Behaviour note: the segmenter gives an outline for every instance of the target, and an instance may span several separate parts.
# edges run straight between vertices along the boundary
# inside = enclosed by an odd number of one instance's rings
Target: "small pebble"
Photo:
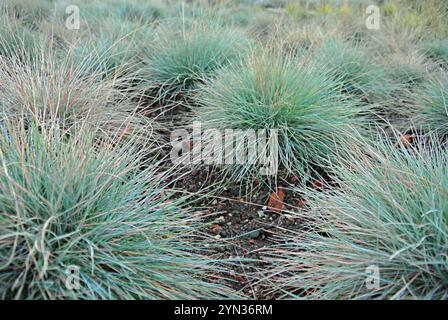
[[[252,239],[256,239],[257,238],[261,235],[261,231],[257,229],[258,230],[254,230],[248,233],[248,237]]]
[[[225,217],[223,216],[221,216],[217,218],[216,221],[218,223],[224,223],[225,221]]]

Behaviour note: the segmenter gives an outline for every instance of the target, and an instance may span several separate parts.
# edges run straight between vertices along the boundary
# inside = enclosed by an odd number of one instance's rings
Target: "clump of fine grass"
[[[11,17],[19,20],[28,26],[32,27],[36,27],[37,24],[51,15],[51,3],[46,0],[13,0],[0,3],[0,14],[5,14]]]
[[[254,52],[245,63],[221,72],[218,76],[202,86],[198,92],[197,101],[200,106],[195,111],[195,120],[200,121],[203,129],[218,129],[223,136],[225,129],[243,130],[236,142],[224,142],[223,150],[228,147],[232,150],[241,150],[247,154],[251,149],[246,145],[244,133],[248,130],[265,130],[267,141],[272,141],[272,147],[278,149],[278,165],[289,173],[296,175],[305,181],[323,163],[335,157],[338,150],[355,127],[361,130],[368,120],[362,112],[367,110],[342,94],[340,86],[330,71],[324,72],[315,64],[305,58],[299,59],[267,50],[263,52]],[[232,175],[228,178],[240,180],[254,175],[258,177],[265,150],[270,154],[270,147],[253,153],[246,159],[250,160],[236,165],[226,165],[225,170]],[[204,144],[214,144],[213,140]]]
[[[448,75],[442,74],[439,76],[435,76],[428,80],[413,96],[413,102],[409,109],[402,111],[409,115],[413,126],[418,130],[422,129],[427,133],[432,131],[436,131],[440,138],[444,138],[448,137]]]
[[[159,18],[163,17],[167,9],[162,2],[158,1],[152,1],[151,3],[138,1],[119,1],[113,4],[115,8],[114,12],[114,16],[124,20],[139,22],[147,24],[152,22]]]
[[[400,2],[400,11],[395,16],[399,23],[406,27],[414,29],[417,32],[425,32],[429,31],[434,34],[445,36],[448,34],[448,29],[446,23],[446,14],[448,11],[448,6],[445,0],[429,0],[423,3],[421,1],[411,0],[404,5]]]
[[[163,27],[159,29],[152,44],[143,57],[145,65],[141,71],[143,90],[153,98],[159,101],[169,102],[180,97],[188,96],[206,77],[213,76],[222,68],[232,63],[239,61],[240,57],[246,50],[248,42],[244,35],[233,29],[224,27],[210,22],[196,21],[190,22],[182,21],[182,26],[178,29]]]
[[[367,145],[358,155],[338,164],[338,188],[322,192],[306,191],[306,225],[303,231],[280,237],[279,243],[267,249],[264,257],[272,266],[265,274],[274,292],[284,298],[329,299],[448,299],[448,262],[446,254],[448,243],[448,171],[447,152],[439,145],[419,145],[411,148],[403,143],[395,144],[388,140],[380,139],[375,146]]]
[[[143,0],[113,0],[94,2],[87,0],[72,0],[69,2],[63,2],[60,0],[56,5],[63,6],[70,4],[75,4],[82,8],[82,17],[86,22],[90,24],[95,21],[100,21],[103,19],[112,19],[124,23],[131,22],[135,23],[148,24],[152,23],[166,16],[167,12],[170,12],[172,5],[168,5],[164,0],[153,0],[149,1]]]
[[[12,116],[16,115],[55,120],[68,125],[81,121],[98,124],[104,132],[122,132],[122,134],[131,135],[133,131],[140,131],[142,127],[152,128],[154,122],[136,114],[136,107],[118,88],[125,86],[127,80],[105,79],[104,73],[100,71],[92,72],[91,60],[77,61],[69,51],[64,57],[59,57],[58,53],[51,50],[43,49],[30,63],[21,63],[16,59],[0,60],[0,80],[2,87],[0,94],[0,114]]]
[[[431,67],[427,62],[425,55],[417,50],[413,51],[409,51],[405,53],[397,53],[389,55],[385,57],[387,60],[386,65],[389,69],[390,76],[394,82],[399,84],[403,88],[407,87],[413,89],[422,84],[428,75],[427,70]]]
[[[17,19],[4,15],[0,15],[0,58],[10,58],[14,57],[19,60],[32,59],[37,52],[40,42],[39,43],[41,37],[35,31],[31,30],[25,26]]]
[[[0,147],[0,239],[0,298],[5,299],[193,299],[236,297],[236,293],[210,281],[207,277],[221,268],[211,259],[204,255],[205,246],[211,244],[198,231],[201,225],[199,216],[192,213],[186,198],[173,198],[161,182],[170,176],[171,172],[157,173],[156,164],[146,161],[140,143],[135,145],[131,140],[121,144],[104,138],[101,143],[95,138],[99,129],[84,125],[65,131],[53,123],[22,119],[12,122],[3,120],[1,124]]]
[[[88,60],[93,73],[98,72],[102,72],[105,76],[110,78],[115,76],[120,77],[133,74],[141,67],[141,60],[139,57],[141,54],[141,44],[146,41],[150,41],[151,33],[151,29],[146,26],[142,26],[137,23],[127,22],[120,22],[118,25],[115,20],[108,19],[104,19],[91,26],[92,32],[92,36],[87,39],[79,39],[73,44],[74,58],[82,63],[84,60]]]
[[[447,65],[448,63],[448,40],[444,39],[438,39],[426,44],[425,48],[425,52],[428,57],[432,59],[441,64],[443,64]]]
[[[389,98],[392,91],[392,82],[386,69],[382,66],[375,62],[374,58],[367,53],[367,49],[360,45],[355,46],[350,43],[334,38],[323,42],[322,46],[317,49],[316,58],[323,68],[327,68],[334,69],[335,75],[342,84],[342,89],[347,93],[358,96],[367,103],[378,103],[386,101]]]

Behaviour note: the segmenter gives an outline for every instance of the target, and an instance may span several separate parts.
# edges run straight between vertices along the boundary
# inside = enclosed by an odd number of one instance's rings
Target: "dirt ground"
[[[244,264],[235,264],[233,268],[234,274],[224,275],[235,289],[241,290],[248,296],[260,299],[274,298],[267,295],[262,284],[255,279],[251,279],[246,275],[250,272],[262,268],[264,264],[259,254],[259,250],[272,243],[275,236],[290,230],[299,231],[303,222],[292,213],[302,210],[305,202],[290,190],[294,187],[294,178],[289,181],[283,181],[279,183],[285,189],[285,195],[281,205],[282,210],[269,206],[269,201],[276,189],[266,185],[255,189],[252,194],[242,196],[240,186],[234,185],[212,195],[199,200],[194,205],[202,209],[206,212],[204,232],[216,239],[218,249],[210,251],[210,254],[219,259],[230,259],[234,258],[247,259]],[[193,170],[188,174],[177,179],[175,189],[189,193],[199,193],[216,182],[220,175],[212,170],[202,169],[204,170]]]

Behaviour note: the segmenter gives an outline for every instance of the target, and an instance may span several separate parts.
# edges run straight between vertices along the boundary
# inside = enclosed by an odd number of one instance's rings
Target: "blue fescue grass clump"
[[[254,52],[245,63],[220,72],[218,76],[202,86],[198,92],[197,99],[199,106],[195,111],[195,119],[201,122],[204,129],[217,129],[224,133],[224,129],[257,130],[278,130],[278,162],[281,168],[286,169],[288,173],[296,175],[305,181],[309,175],[316,172],[317,167],[336,156],[337,151],[349,138],[350,132],[356,128],[363,130],[368,120],[365,113],[367,109],[362,107],[353,99],[348,99],[341,91],[339,83],[333,80],[335,76],[331,71],[323,72],[320,67],[304,57],[300,59],[282,54],[273,49],[260,52]],[[240,179],[259,174],[259,163],[226,166],[234,178]],[[244,147],[244,141],[240,141],[235,148]]]
[[[281,236],[277,245],[267,249],[265,258],[271,262],[272,268],[265,273],[274,291],[285,298],[334,299],[448,299],[448,262],[446,253],[448,242],[448,157],[442,146],[435,144],[418,144],[412,148],[405,142],[395,143],[382,138],[373,145],[369,140],[358,155],[338,164],[337,188],[322,192],[305,191],[307,208],[304,218],[308,221],[303,232]]]
[[[141,61],[140,57],[143,43],[152,41],[152,29],[148,26],[137,23],[124,21],[117,21],[109,18],[96,22],[89,26],[92,31],[92,35],[87,39],[76,39],[75,43],[70,43],[76,60],[81,64],[87,61],[90,63],[91,73],[102,72],[106,78],[121,77],[134,74],[141,66]]]
[[[130,22],[144,24],[148,25],[166,16],[170,11],[172,4],[168,5],[164,0],[153,0],[149,1],[143,0],[111,0],[95,2],[84,0],[78,0],[70,2],[83,8],[82,18],[89,24],[95,21],[99,21],[103,19],[112,19],[120,23],[125,23]]]
[[[124,78],[119,80],[115,79],[106,79],[105,71],[100,70],[92,72],[94,61],[86,59],[82,61],[77,60],[72,51],[67,53],[61,58],[59,52],[45,48],[41,48],[32,60],[27,59],[28,63],[21,63],[18,58],[0,60],[0,79],[2,86],[0,93],[0,116],[24,116],[32,118],[47,119],[70,125],[80,121],[99,125],[105,133],[120,132],[124,135],[131,135],[133,131],[140,132],[145,127],[149,128],[154,126],[155,122],[136,113],[137,105],[128,99],[126,95],[119,90],[120,86],[125,86],[128,80]],[[150,136],[155,137],[150,129]],[[51,47],[51,42],[46,44]]]
[[[9,17],[18,19],[26,25],[30,27],[36,28],[41,21],[45,19],[49,18],[52,12],[52,5],[50,1],[44,0],[9,0],[0,2],[0,14],[4,14],[9,16]]]
[[[125,20],[143,23],[144,24],[148,24],[154,21],[159,18],[163,18],[165,11],[167,9],[162,2],[158,1],[153,1],[149,3],[144,1],[128,1],[119,1],[113,4],[114,9],[113,12],[113,16]]]
[[[413,90],[418,89],[424,82],[428,76],[428,70],[431,66],[429,65],[425,55],[418,50],[402,53],[398,53],[385,56],[387,60],[386,65],[389,69],[389,72],[393,81],[401,86],[401,90],[407,88]],[[398,96],[394,96],[395,99]]]
[[[436,131],[438,136],[443,139],[448,137],[448,75],[442,73],[438,75],[434,75],[422,86],[414,93],[412,105],[406,110],[406,114],[410,115],[411,122],[415,129],[419,130],[423,129],[427,133],[434,131]]]
[[[203,82],[206,77],[214,76],[222,68],[239,61],[241,56],[247,51],[248,41],[243,34],[233,28],[226,28],[217,23],[206,21],[182,21],[173,27],[163,27],[159,29],[154,40],[145,52],[144,59],[145,66],[141,69],[141,73],[143,90],[149,93],[153,99],[167,102],[180,96],[187,96],[196,89],[197,85]]]
[[[21,21],[15,18],[4,15],[0,15],[0,58],[14,58],[18,60],[24,61],[28,59],[33,59],[37,53],[39,46],[41,37],[37,32],[30,29],[22,24]]]
[[[438,39],[430,42],[425,45],[425,52],[428,57],[442,64],[448,64],[448,40],[446,39]]]
[[[146,160],[140,144],[136,145],[131,141],[121,144],[105,139],[97,141],[95,131],[100,129],[82,125],[64,131],[53,123],[17,119],[13,122],[4,119],[1,124],[0,147],[0,278],[0,298],[6,299],[189,299],[235,297],[235,293],[210,281],[207,277],[221,268],[203,253],[209,241],[198,233],[200,217],[192,213],[185,198],[173,197],[165,190],[162,182],[170,173],[157,173],[156,164]]]
[[[316,59],[323,69],[333,69],[337,78],[342,84],[342,89],[346,92],[352,95],[356,95],[368,103],[381,103],[388,100],[392,91],[392,82],[386,69],[375,61],[374,57],[368,54],[368,48],[362,45],[354,45],[350,42],[335,38],[331,39],[327,39],[320,47],[316,49]]]

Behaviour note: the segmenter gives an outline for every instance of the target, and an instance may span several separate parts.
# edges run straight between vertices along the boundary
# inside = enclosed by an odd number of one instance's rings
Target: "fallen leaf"
[[[412,144],[414,136],[411,134],[403,134],[405,135],[401,135],[400,140],[405,146],[412,146]]]
[[[272,210],[279,213],[283,210],[284,204],[283,202],[285,197],[285,192],[283,187],[278,187],[277,191],[272,193],[271,194],[269,198],[267,206],[269,210]]]
[[[299,199],[298,198],[297,205],[299,208],[303,208],[305,205],[305,200],[303,199]]]
[[[212,232],[217,235],[218,234],[221,232],[222,228],[220,225],[216,224],[215,224],[211,226],[211,232]]]
[[[299,178],[298,177],[294,175],[294,176],[291,177],[290,180],[291,183],[294,184],[299,182]]]
[[[312,183],[313,188],[316,189],[321,189],[323,185],[323,184],[322,180],[318,179],[316,181],[315,179]]]

